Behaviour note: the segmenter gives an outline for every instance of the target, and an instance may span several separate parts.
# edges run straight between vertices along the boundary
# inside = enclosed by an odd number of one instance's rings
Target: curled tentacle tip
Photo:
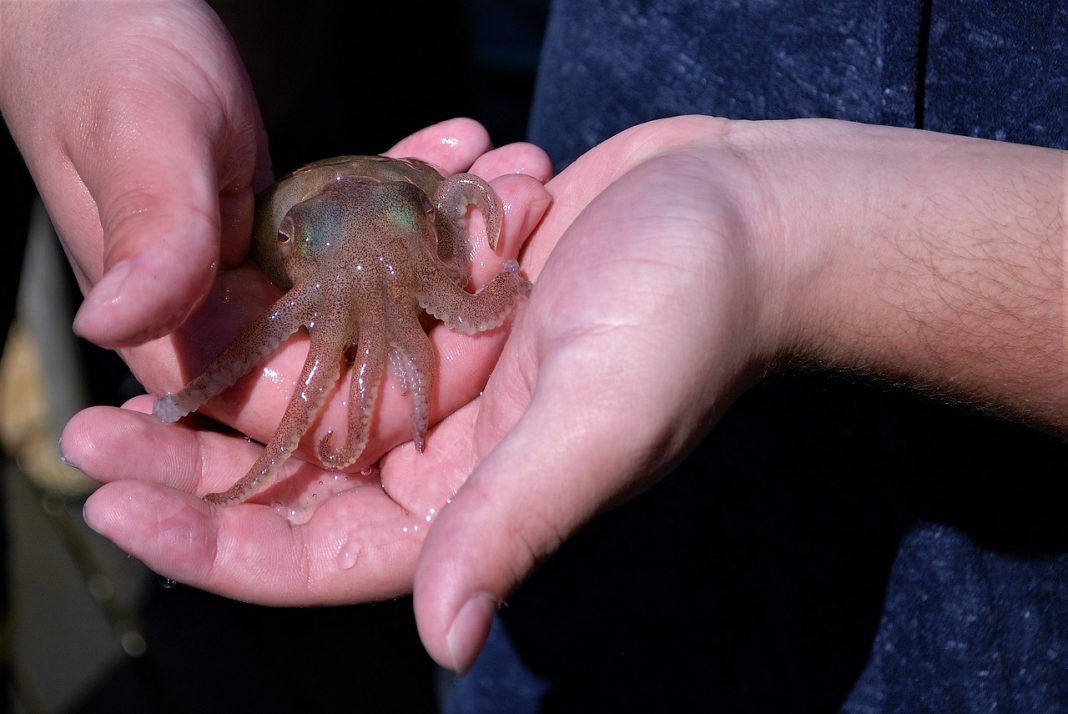
[[[487,221],[485,237],[486,243],[490,250],[496,251],[501,231],[500,222],[499,217],[495,223],[491,224]]]
[[[324,465],[328,467],[333,463],[337,461],[338,455],[332,444],[333,440],[333,430],[330,428],[318,443],[316,449],[318,458]]]
[[[337,471],[345,468],[356,462],[363,452],[362,446],[353,452],[352,447],[335,448],[333,444],[333,430],[329,429],[326,434],[319,442],[316,449],[318,458],[323,467],[333,471]]]
[[[177,421],[188,413],[179,408],[172,393],[168,393],[156,400],[153,405],[153,415],[165,423],[172,423]]]
[[[503,272],[514,275],[519,279],[518,286],[520,294],[524,296],[529,295],[533,287],[533,284],[519,275],[520,267],[518,261],[514,259],[506,260],[502,265]]]

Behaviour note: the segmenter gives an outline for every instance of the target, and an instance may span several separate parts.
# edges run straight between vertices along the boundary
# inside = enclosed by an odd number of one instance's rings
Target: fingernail
[[[467,600],[454,619],[446,635],[446,643],[452,664],[452,669],[458,673],[465,673],[473,663],[486,639],[493,618],[498,608],[498,600],[487,593],[477,593]]]
[[[88,527],[95,532],[99,534],[101,531],[94,522],[92,518],[85,505],[83,505],[82,514],[83,520]]]
[[[57,455],[60,462],[65,465],[77,469],[78,467],[69,460],[64,452],[62,438],[60,438],[57,443]]]
[[[93,506],[92,494],[83,505],[82,512],[82,516],[83,520],[88,527],[95,532],[102,535],[102,524],[97,522],[98,513],[96,513],[97,509]]]
[[[93,314],[107,305],[111,305],[121,300],[125,292],[125,284],[132,270],[132,260],[126,259],[114,265],[89,292],[79,310],[74,323],[75,331],[79,332],[79,326],[93,319]]]
[[[112,303],[122,298],[124,294],[124,285],[133,268],[133,260],[125,259],[111,267],[89,293],[89,301],[98,304]]]

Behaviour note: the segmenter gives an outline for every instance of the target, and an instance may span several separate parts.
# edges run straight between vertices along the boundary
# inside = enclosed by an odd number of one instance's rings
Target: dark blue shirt
[[[546,147],[557,161],[565,165],[587,149],[632,124],[676,114],[699,113],[743,119],[833,118],[930,130],[1061,148],[1068,146],[1068,124],[1064,120],[1068,91],[1068,4],[1052,0],[1021,2],[882,0],[717,1],[684,0],[583,2],[565,0],[554,3],[540,67],[530,138]]]

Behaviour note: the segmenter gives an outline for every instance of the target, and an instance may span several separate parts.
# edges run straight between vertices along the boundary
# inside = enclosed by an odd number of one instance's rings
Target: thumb
[[[556,550],[570,535],[623,490],[635,470],[633,453],[625,454],[611,428],[605,428],[605,419],[591,418],[586,396],[569,384],[567,389],[552,389],[542,378],[529,407],[515,426],[475,470],[434,522],[422,549],[413,585],[415,614],[421,638],[430,655],[442,665],[461,673],[470,667],[482,647],[497,607],[539,563]]]
[[[88,293],[74,323],[76,333],[104,347],[136,345],[167,333],[179,326],[208,292],[218,267],[223,240],[229,253],[245,253],[253,210],[252,177],[256,150],[247,151],[244,166],[220,166],[215,157],[214,137],[201,118],[177,119],[172,111],[169,117],[157,116],[174,108],[164,104],[151,107],[137,115],[136,127],[121,135],[112,127],[98,127],[97,135],[105,139],[72,152],[72,160],[97,208],[102,233],[103,255],[77,256],[77,246],[72,247],[73,256],[89,279],[101,277]]]
[[[0,96],[4,117],[23,154],[84,291],[90,293],[75,322],[76,331],[100,345],[115,347],[140,343],[164,333],[182,321],[206,293],[220,260],[227,263],[245,248],[240,239],[229,245],[231,236],[246,235],[252,208],[251,181],[266,178],[266,140],[250,82],[224,26],[206,5],[190,3],[78,4],[22,3],[5,5]]]

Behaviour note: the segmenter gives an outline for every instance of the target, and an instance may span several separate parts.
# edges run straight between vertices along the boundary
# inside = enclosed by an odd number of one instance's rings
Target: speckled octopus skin
[[[382,376],[387,367],[412,399],[412,432],[416,447],[422,452],[430,413],[429,399],[434,377],[434,353],[421,321],[424,310],[455,331],[472,334],[498,326],[532,286],[519,275],[517,262],[509,260],[491,282],[474,294],[465,291],[469,267],[465,217],[471,204],[484,216],[488,244],[494,248],[504,214],[499,199],[487,183],[470,173],[444,177],[428,164],[417,160],[346,156],[312,163],[283,178],[258,197],[252,249],[254,259],[285,294],[248,327],[202,373],[179,391],[156,400],[153,411],[162,421],[173,422],[201,406],[267,358],[279,344],[303,326],[310,334],[310,348],[296,387],[275,434],[248,473],[226,492],[207,495],[206,500],[219,504],[239,503],[268,485],[310,427],[341,373],[347,355],[353,362],[347,436],[343,444],[335,446],[332,430],[318,443],[318,457],[326,468],[342,469],[355,463],[365,448]]]

